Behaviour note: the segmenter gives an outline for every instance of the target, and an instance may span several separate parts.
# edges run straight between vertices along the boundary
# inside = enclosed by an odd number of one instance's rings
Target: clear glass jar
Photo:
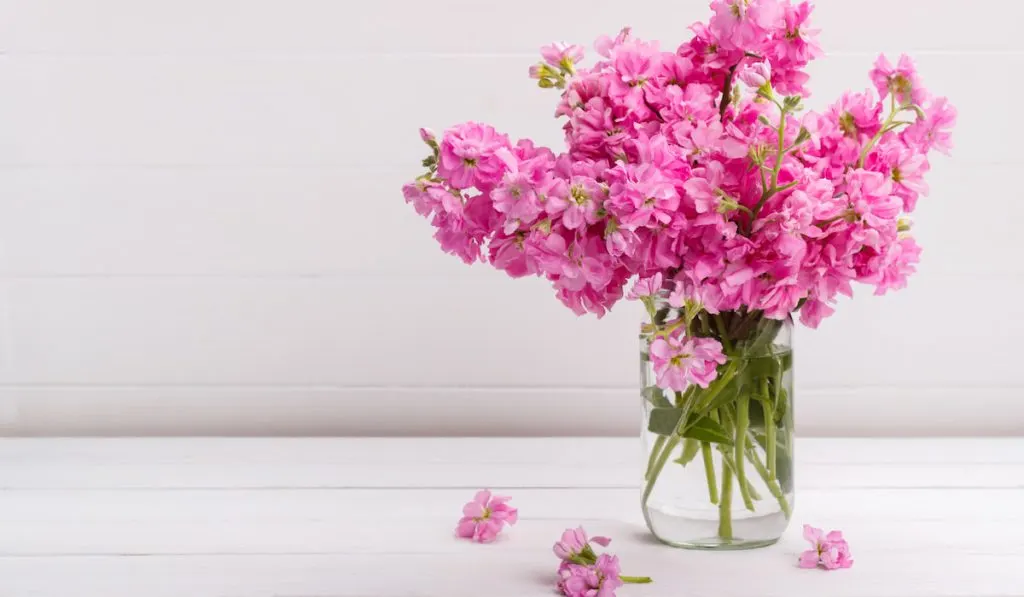
[[[773,545],[787,528],[793,505],[793,395],[792,320],[770,320],[760,313],[726,312],[714,315],[701,310],[696,304],[673,309],[664,294],[645,302],[653,320],[641,329],[641,371],[644,418],[642,435],[646,453],[642,505],[646,525],[660,541],[678,547],[701,549],[742,549]],[[717,367],[717,376],[705,389],[694,383],[682,391],[660,388],[650,352],[651,341],[667,334],[713,338],[721,342],[727,360]]]

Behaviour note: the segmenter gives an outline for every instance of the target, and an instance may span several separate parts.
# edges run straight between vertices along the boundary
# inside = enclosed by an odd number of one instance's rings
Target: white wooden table
[[[682,551],[655,544],[645,533],[638,506],[639,440],[627,439],[0,439],[0,597],[190,597],[321,596],[526,597],[550,595],[556,561],[549,548],[564,528],[584,524],[591,533],[609,535],[626,573],[651,575],[655,584],[622,588],[619,596],[748,597],[903,597],[926,596],[1000,597],[1024,595],[1024,440],[805,440],[798,443],[797,502],[792,528],[777,546],[749,552],[717,553]],[[462,504],[483,486],[511,496],[522,518],[497,544],[477,545],[452,537]],[[845,531],[857,562],[851,570],[831,572],[796,569],[802,522]]]

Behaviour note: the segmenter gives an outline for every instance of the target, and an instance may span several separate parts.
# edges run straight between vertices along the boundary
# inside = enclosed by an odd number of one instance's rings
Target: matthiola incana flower
[[[786,0],[711,0],[711,21],[692,25],[689,38],[674,48],[638,38],[628,29],[595,41],[595,61],[585,65],[582,47],[562,42],[545,46],[531,72],[541,86],[561,93],[554,112],[561,121],[567,146],[554,151],[538,147],[528,140],[515,142],[488,125],[472,122],[456,125],[439,134],[420,132],[429,150],[424,174],[402,189],[407,201],[433,224],[442,249],[469,263],[483,260],[515,277],[534,275],[548,279],[556,297],[577,314],[606,314],[626,293],[630,280],[661,276],[666,288],[678,284],[681,301],[709,314],[744,313],[780,320],[797,313],[805,324],[816,327],[859,282],[882,292],[903,287],[920,254],[906,218],[927,194],[933,152],[949,153],[956,111],[946,99],[929,93],[910,58],[879,58],[867,77],[874,89],[844,93],[823,112],[802,110],[809,80],[805,67],[821,55],[810,2]],[[712,382],[720,359],[702,337],[720,335],[716,329],[691,327],[687,337],[671,336],[656,343],[669,387]],[[629,297],[650,297],[644,282]]]
[[[715,379],[717,366],[725,362],[726,358],[718,341],[710,338],[686,337],[683,329],[677,329],[666,337],[659,337],[651,343],[650,356],[654,366],[659,387],[682,391],[694,383],[705,388]]]
[[[798,565],[802,568],[815,568],[819,565],[827,570],[832,570],[852,567],[853,561],[848,544],[844,539],[841,531],[832,531],[826,534],[820,529],[804,524],[803,537],[810,542],[811,548],[801,554]]]
[[[459,520],[456,530],[457,536],[481,543],[486,543],[494,541],[505,525],[513,525],[517,522],[518,516],[517,509],[511,507],[507,504],[509,497],[493,496],[489,490],[481,490],[463,508],[463,517]]]

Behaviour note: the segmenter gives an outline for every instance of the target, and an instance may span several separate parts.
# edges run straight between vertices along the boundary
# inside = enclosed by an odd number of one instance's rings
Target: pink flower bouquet
[[[514,277],[541,276],[552,282],[557,298],[577,314],[603,315],[626,294],[645,306],[651,320],[642,326],[642,354],[650,452],[642,498],[648,524],[659,538],[674,544],[706,547],[759,545],[773,542],[787,525],[792,499],[792,362],[789,340],[793,314],[813,328],[832,313],[840,295],[852,296],[853,281],[873,286],[877,295],[904,287],[920,256],[908,216],[928,189],[924,180],[932,150],[948,153],[956,112],[946,99],[928,93],[909,58],[879,58],[867,79],[872,88],[844,94],[823,111],[803,110],[809,79],[804,67],[822,54],[810,24],[811,4],[784,0],[712,0],[710,21],[691,26],[692,37],[671,51],[632,36],[630,30],[596,40],[597,61],[584,68],[582,47],[557,43],[542,49],[542,60],[528,71],[541,87],[561,90],[555,114],[563,123],[567,148],[558,153],[525,139],[514,142],[490,126],[472,122],[454,126],[439,137],[420,131],[431,152],[423,163],[427,171],[403,189],[407,201],[434,226],[441,248],[469,263],[484,261]],[[681,491],[672,487],[695,479],[706,489]],[[710,528],[697,498],[715,514]]]

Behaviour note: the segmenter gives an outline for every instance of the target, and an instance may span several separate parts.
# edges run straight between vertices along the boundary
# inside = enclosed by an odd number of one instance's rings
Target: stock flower
[[[925,97],[925,90],[919,78],[911,58],[905,55],[900,56],[897,66],[895,68],[884,55],[880,55],[876,61],[872,70],[869,75],[881,97],[885,98],[890,93],[894,95],[900,104],[921,104]]]
[[[497,182],[504,172],[505,164],[498,155],[498,150],[509,147],[508,137],[499,133],[491,126],[474,123],[467,123],[446,131],[440,146],[440,159],[438,165],[438,174],[455,189],[464,189],[476,186],[482,190],[488,188]]]
[[[663,275],[659,272],[650,277],[638,279],[626,297],[631,300],[638,300],[644,298],[649,298],[654,296],[661,290],[663,282]]]
[[[584,52],[584,48],[579,45],[568,44],[561,42],[557,42],[541,47],[541,55],[547,64],[556,67],[563,67],[577,63],[583,60]]]
[[[474,498],[463,507],[463,517],[459,520],[456,530],[457,537],[466,538],[481,543],[486,543],[494,541],[505,525],[512,525],[516,523],[518,517],[516,508],[510,507],[507,503],[510,498],[499,496],[493,496],[489,490],[480,490]]]
[[[821,566],[828,570],[832,570],[851,567],[854,562],[850,553],[848,544],[843,538],[841,531],[832,531],[826,534],[820,529],[804,524],[803,537],[811,543],[812,548],[802,553],[799,559],[799,567],[809,569]]]
[[[742,82],[753,89],[757,89],[770,82],[772,78],[771,67],[768,62],[755,62],[757,63],[746,64],[738,71],[737,76]]]
[[[594,565],[587,566],[576,564],[569,564],[560,569],[557,587],[561,594],[567,597],[614,597],[616,590],[624,584],[620,577],[620,571],[618,559],[615,555],[601,554]]]
[[[931,151],[949,153],[956,111],[946,99],[928,93],[909,58],[901,57],[895,67],[882,55],[867,77],[878,91],[843,93],[826,111],[798,114],[792,95],[806,96],[807,63],[821,55],[809,2],[788,0],[711,0],[711,20],[691,26],[692,37],[674,49],[633,37],[628,29],[596,40],[597,62],[584,66],[582,47],[561,42],[545,46],[533,71],[544,86],[560,89],[555,114],[562,122],[566,147],[558,154],[525,140],[514,143],[489,125],[471,122],[453,126],[438,136],[425,129],[419,134],[431,152],[422,162],[427,171],[402,188],[406,201],[432,224],[441,249],[469,263],[483,260],[513,277],[535,275],[547,279],[561,302],[577,314],[605,315],[624,295],[629,279],[642,278],[628,295],[643,296],[656,273],[677,282],[676,298],[694,300],[711,313],[744,309],[780,319],[799,309],[801,321],[813,327],[833,313],[839,295],[851,296],[853,282],[872,285],[877,293],[903,287],[917,262],[919,249],[905,234],[901,219],[925,193]],[[659,379],[668,387],[711,382],[718,357],[699,358],[683,350],[680,343],[703,341],[674,335],[655,343],[664,356]],[[757,96],[758,90],[769,81],[780,107]]]
[[[588,538],[587,534],[584,528],[581,526],[574,529],[566,529],[563,533],[560,540],[554,544],[553,549],[554,554],[560,559],[564,561],[568,561],[583,553],[593,554],[593,550],[590,546],[590,541],[603,547],[607,547],[610,543],[611,539],[606,537],[598,536]]]
[[[686,390],[693,383],[705,388],[717,377],[717,365],[725,363],[726,359],[719,341],[711,338],[687,337],[682,329],[678,329],[665,337],[659,337],[652,342],[650,348],[650,357],[654,367],[658,387],[678,391]]]

